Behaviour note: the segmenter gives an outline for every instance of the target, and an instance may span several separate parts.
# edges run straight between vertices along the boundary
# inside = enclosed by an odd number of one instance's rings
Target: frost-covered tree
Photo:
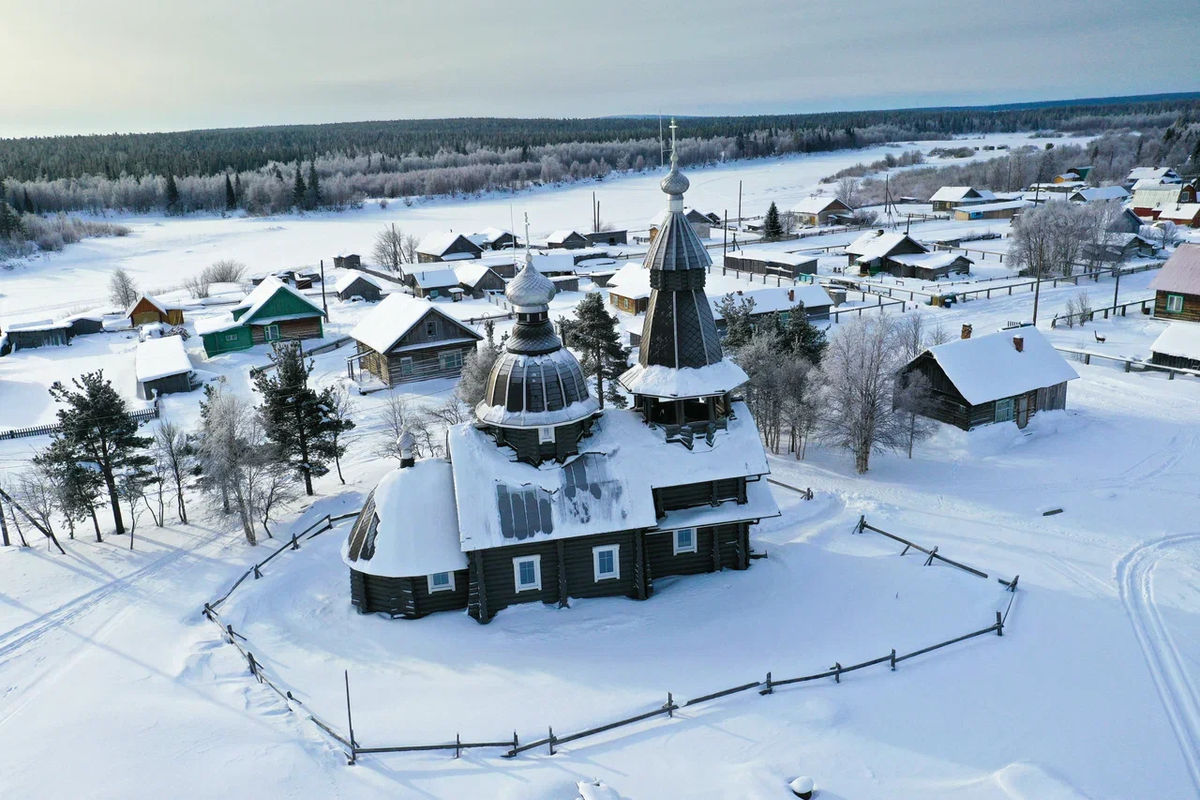
[[[168,491],[174,496],[177,516],[182,524],[188,524],[184,491],[195,465],[195,449],[181,427],[173,422],[164,420],[157,426],[154,436],[155,457],[164,490]]]
[[[845,176],[838,180],[836,186],[835,197],[852,209],[855,208],[859,200],[859,180],[852,176]]]
[[[1050,201],[1024,211],[1014,226],[1009,252],[1014,263],[1024,268],[1026,273],[1042,277],[1071,275],[1082,256],[1085,243],[1089,240],[1094,214],[1085,204]]]
[[[455,396],[471,410],[484,398],[488,380],[493,366],[501,351],[494,338],[494,322],[488,319],[485,323],[485,340],[479,343],[475,350],[471,351],[464,360],[461,374],[455,389]]]
[[[617,389],[617,377],[628,368],[629,349],[621,344],[615,318],[605,309],[603,299],[599,293],[591,292],[586,295],[576,308],[575,319],[563,319],[564,344],[582,353],[581,365],[586,375],[594,376],[596,381],[596,394],[600,407],[604,407],[606,397],[616,408],[625,407],[626,401]],[[609,387],[607,393],[604,385],[607,379]]]
[[[815,382],[819,387],[819,426],[823,437],[833,445],[849,450],[854,457],[856,471],[861,474],[867,472],[872,451],[897,449],[904,444],[903,414],[893,409],[893,391],[895,375],[903,360],[895,341],[894,327],[890,317],[882,315],[856,319],[839,327],[826,348]]]
[[[129,308],[138,298],[139,294],[136,284],[130,275],[122,268],[117,268],[111,275],[109,284],[110,300],[122,310]]]
[[[894,391],[893,403],[903,414],[902,420],[904,443],[908,457],[912,458],[913,447],[916,442],[933,434],[936,422],[924,415],[933,405],[932,387],[924,375],[915,372],[904,376],[897,376],[897,384]],[[901,353],[902,360],[906,363],[920,355],[925,349],[941,342],[933,341],[938,337],[930,329],[923,315],[917,312],[902,316],[895,324],[896,343]]]
[[[201,402],[201,427],[196,446],[200,488],[219,501],[224,512],[236,511],[247,542],[253,546],[257,543],[255,493],[263,469],[280,463],[273,446],[267,441],[255,410],[247,400],[219,383],[205,386],[205,397]]]
[[[393,224],[377,233],[373,247],[372,254],[374,262],[385,269],[392,272],[400,271],[406,260],[404,245],[405,238],[402,232]]]
[[[752,297],[740,296],[730,293],[723,296],[716,304],[716,310],[725,327],[723,345],[729,349],[735,349],[748,344],[753,333],[753,317],[755,302]]]

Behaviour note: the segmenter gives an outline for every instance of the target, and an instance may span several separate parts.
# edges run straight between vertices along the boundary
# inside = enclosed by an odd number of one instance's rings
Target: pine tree
[[[233,185],[230,180],[230,179],[227,173],[225,176],[225,200],[226,210],[229,211],[235,210],[237,206],[237,200]]]
[[[56,412],[61,429],[55,435],[51,450],[55,455],[55,463],[65,470],[72,465],[94,465],[107,491],[117,534],[125,533],[125,527],[119,504],[119,482],[131,485],[150,479],[146,468],[153,462],[148,450],[153,440],[138,435],[138,424],[130,418],[125,400],[104,377],[102,370],[84,374],[73,381],[74,390],[69,389],[61,382],[55,382],[49,389],[51,397],[63,407]]]
[[[235,174],[233,187],[234,191],[235,204],[240,201],[243,196],[243,192],[242,183],[240,178],[240,174]]]
[[[0,239],[8,238],[20,232],[21,224],[18,213],[4,200],[0,198]]]
[[[104,484],[101,474],[76,460],[69,443],[63,440],[57,440],[34,458],[34,463],[48,475],[53,484],[59,510],[72,526],[74,522],[88,518],[92,521],[97,542],[103,541],[96,513],[97,508],[103,505],[102,495]]]
[[[774,201],[770,205],[765,217],[763,229],[763,237],[766,239],[778,239],[783,235],[783,231],[778,209]]]
[[[28,214],[33,214],[37,212],[31,199],[27,187],[23,191],[23,208],[19,210],[23,213]]]
[[[321,200],[319,181],[314,162],[310,162],[308,174],[306,201],[306,208],[313,209],[319,207]]]
[[[753,324],[752,319],[755,302],[752,297],[736,297],[732,294],[726,294],[718,301],[716,309],[725,326],[723,346],[728,349],[733,350],[748,344],[753,334]]]
[[[166,198],[166,210],[168,214],[175,214],[179,213],[179,209],[180,197],[178,188],[173,174],[168,174],[166,184],[165,196]]]
[[[782,341],[789,352],[800,356],[813,364],[819,364],[827,344],[825,332],[817,328],[808,321],[806,311],[803,303],[798,303],[789,312],[788,320],[784,328]]]
[[[483,399],[492,368],[502,349],[494,342],[494,322],[488,319],[485,324],[486,339],[465,357],[459,381],[455,388],[455,396],[472,410]]]
[[[337,454],[335,431],[349,429],[354,423],[336,419],[332,386],[319,393],[307,385],[313,362],[305,362],[299,342],[277,343],[271,357],[275,370],[256,375],[255,384],[263,400],[257,409],[267,438],[276,445],[279,455],[303,478],[307,495],[313,495],[312,478],[328,474],[328,464]]]
[[[292,199],[293,204],[296,208],[301,209],[305,207],[306,195],[306,186],[301,173],[300,163],[297,163],[296,168]]]
[[[606,399],[618,408],[626,404],[625,398],[617,390],[616,379],[628,366],[629,349],[621,345],[614,317],[608,312],[599,293],[590,293],[577,305],[575,320],[564,320],[563,325],[565,344],[583,353],[582,365],[586,373],[596,377],[596,394],[600,407],[604,407]],[[605,379],[609,380],[609,389],[605,391]]]

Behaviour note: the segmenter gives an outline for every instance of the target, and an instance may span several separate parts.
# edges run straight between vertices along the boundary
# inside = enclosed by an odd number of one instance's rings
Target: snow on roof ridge
[[[350,337],[381,353],[387,352],[429,312],[435,313],[468,331],[478,340],[484,338],[470,326],[452,316],[431,302],[400,293],[393,293],[386,297],[360,320],[350,332]]]
[[[976,405],[1059,384],[1079,377],[1075,371],[1034,326],[1024,326],[966,339],[958,339],[927,349],[967,402]],[[1015,338],[1023,339],[1022,350],[1018,351],[1014,343]]]

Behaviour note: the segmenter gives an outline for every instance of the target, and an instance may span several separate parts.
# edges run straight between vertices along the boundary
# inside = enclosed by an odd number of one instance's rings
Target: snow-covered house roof
[[[609,280],[607,285],[610,292],[633,299],[641,299],[650,297],[650,271],[643,266],[641,262],[631,261],[626,263],[618,269]]]
[[[1031,204],[1022,199],[996,202],[982,203],[972,204],[953,208],[952,210],[956,212],[974,213],[1007,210],[1023,208]]]
[[[770,262],[794,266],[800,266],[812,263],[818,260],[817,256],[811,254],[793,253],[777,250],[751,249],[753,250],[731,250],[728,255],[737,259],[764,262]]]
[[[447,260],[474,257],[474,253],[462,253],[446,254],[461,238],[479,251],[478,245],[463,235],[452,231],[441,231],[428,234],[420,241],[416,248],[416,252]]]
[[[907,239],[924,251],[928,251],[926,247],[904,233],[869,231],[860,236],[844,248],[846,253],[857,256],[859,260],[868,261],[887,256]]]
[[[460,285],[474,288],[488,273],[492,272],[489,265],[478,260],[456,262],[452,269]]]
[[[135,372],[137,381],[143,383],[174,375],[192,372],[192,365],[180,336],[166,336],[161,338],[151,338],[139,343],[135,352]]]
[[[378,484],[363,511],[373,506],[373,514],[362,515],[340,550],[343,562],[358,572],[387,577],[413,577],[467,569],[467,558],[459,546],[459,527],[451,464],[442,459],[423,459],[409,467],[392,469]],[[419,510],[420,525],[413,525],[413,515]]]
[[[48,319],[44,320],[29,321],[7,324],[4,329],[11,331],[26,331],[47,330],[66,329],[70,327],[70,323],[66,321],[55,321]]]
[[[1134,167],[1129,173],[1126,182],[1150,181],[1157,183],[1177,183],[1181,182],[1179,175],[1171,168]]]
[[[1151,346],[1152,353],[1180,357],[1192,360],[1200,360],[1200,325],[1189,322],[1173,322],[1158,336]]]
[[[968,186],[942,186],[930,197],[930,202],[944,202],[957,203],[965,201],[986,202],[993,200],[996,196],[988,189],[978,189]]]
[[[489,246],[493,245],[503,237],[514,235],[509,231],[494,227],[488,227],[481,231],[469,235],[467,238],[474,243],[481,246],[485,245]]]
[[[436,289],[452,287],[459,285],[459,280],[453,268],[435,268],[410,270],[408,274],[417,286],[422,289]]]
[[[745,404],[737,401],[727,430],[715,432],[711,447],[703,437],[697,437],[692,452],[681,454],[679,444],[667,442],[662,430],[648,427],[634,413],[609,412],[596,419],[592,436],[583,441],[580,454],[561,465],[549,461],[538,467],[516,461],[487,434],[469,425],[454,426],[448,433],[460,533],[460,546],[463,551],[642,528],[688,527],[688,520],[659,520],[654,509],[653,488],[738,476],[758,476],[770,472],[756,430]],[[718,512],[735,520],[760,519],[779,514],[769,489],[747,493],[751,503],[703,507],[703,524],[709,524],[710,515]]]
[[[818,284],[802,284],[792,287],[765,287],[743,290],[737,298],[746,298],[754,300],[754,314],[780,313],[789,311],[799,303],[803,303],[806,309],[832,306],[832,300],[824,288]],[[723,319],[719,306],[724,295],[708,294],[712,306],[715,321]]]
[[[137,306],[144,301],[148,303],[163,314],[167,313],[168,309],[179,308],[178,304],[173,305],[168,304],[149,294],[142,293],[125,311],[123,316],[129,316]]]
[[[314,301],[307,297],[298,290],[274,277],[265,279],[230,310],[237,315],[239,320],[252,319],[277,292],[281,291],[289,293],[311,307],[316,313],[323,313],[321,308]],[[241,311],[245,313],[236,314]]]
[[[431,302],[400,293],[389,295],[362,318],[349,334],[352,338],[379,353],[387,353],[428,314],[433,313],[448,321],[457,328],[462,329],[463,337],[472,337],[478,340],[483,337],[471,327],[443,311],[439,306]]]
[[[891,256],[892,260],[903,265],[929,269],[937,269],[953,265],[957,261],[966,256],[949,251],[934,252],[913,254],[898,254]]]
[[[349,288],[356,280],[362,280],[380,289],[383,289],[379,282],[373,277],[366,273],[352,270],[345,272],[338,277],[333,286],[335,293],[340,293]]]
[[[1025,326],[991,334],[956,340],[932,347],[927,350],[966,401],[973,406],[1056,385],[1080,377],[1035,327]],[[1018,338],[1023,339],[1022,349],[1018,350],[1014,342]]]
[[[1164,184],[1141,188],[1135,188],[1130,202],[1133,207],[1138,208],[1158,209],[1173,206],[1179,203],[1182,191],[1180,184]]]
[[[1113,186],[1091,187],[1075,190],[1068,199],[1079,202],[1110,201],[1123,201],[1129,197],[1129,193],[1123,186],[1111,185]]]
[[[568,229],[561,229],[553,232],[547,237],[547,243],[553,245],[561,244],[571,237],[578,237],[587,238],[576,231]]]
[[[1176,292],[1183,294],[1200,295],[1200,244],[1181,244],[1167,260],[1160,271],[1149,284],[1149,288],[1159,291]]]
[[[835,197],[818,195],[805,198],[799,201],[792,209],[795,213],[806,214],[817,214],[822,213],[836,206],[846,210],[850,210],[848,205]]]
[[[1158,216],[1159,220],[1175,221],[1180,222],[1189,223],[1197,217],[1200,213],[1200,203],[1184,203],[1162,208]]]

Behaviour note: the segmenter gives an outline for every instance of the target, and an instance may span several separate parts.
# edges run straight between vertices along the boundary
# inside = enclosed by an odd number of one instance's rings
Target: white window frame
[[[540,426],[538,429],[538,440],[539,444],[553,444],[555,441],[555,430],[554,426]]]
[[[406,377],[415,374],[415,363],[413,358],[409,357],[402,357],[400,360],[400,369],[401,375]]]
[[[264,327],[264,340],[270,342],[279,340],[282,338],[279,324],[270,324],[265,326]]]
[[[515,592],[520,593],[526,591],[541,591],[542,587],[540,564],[540,555],[513,557],[514,582]],[[522,584],[521,577],[521,565],[525,563],[532,563],[534,571],[534,582],[530,584]]]
[[[462,367],[462,350],[446,350],[439,353],[440,368],[444,370],[453,369]]]
[[[240,334],[236,333],[227,333],[224,338],[224,341],[229,342],[236,342],[240,340]]]
[[[1177,294],[1167,294],[1166,303],[1166,310],[1170,313],[1182,313],[1184,304],[1184,296]]]
[[[605,580],[616,580],[620,578],[620,544],[612,544],[593,547],[594,581],[599,582]],[[608,552],[612,554],[613,571],[609,573],[601,573],[600,566],[600,554]]]
[[[430,594],[443,591],[455,591],[455,576],[453,571],[435,573],[427,576],[427,587]],[[435,585],[435,578],[440,575],[445,575],[448,579],[448,583],[444,585]]]
[[[678,555],[686,553],[696,553],[698,550],[698,543],[697,528],[686,528],[677,530],[672,532],[673,544],[673,555]],[[686,547],[680,545],[680,534],[684,532],[691,532],[691,545]]]

